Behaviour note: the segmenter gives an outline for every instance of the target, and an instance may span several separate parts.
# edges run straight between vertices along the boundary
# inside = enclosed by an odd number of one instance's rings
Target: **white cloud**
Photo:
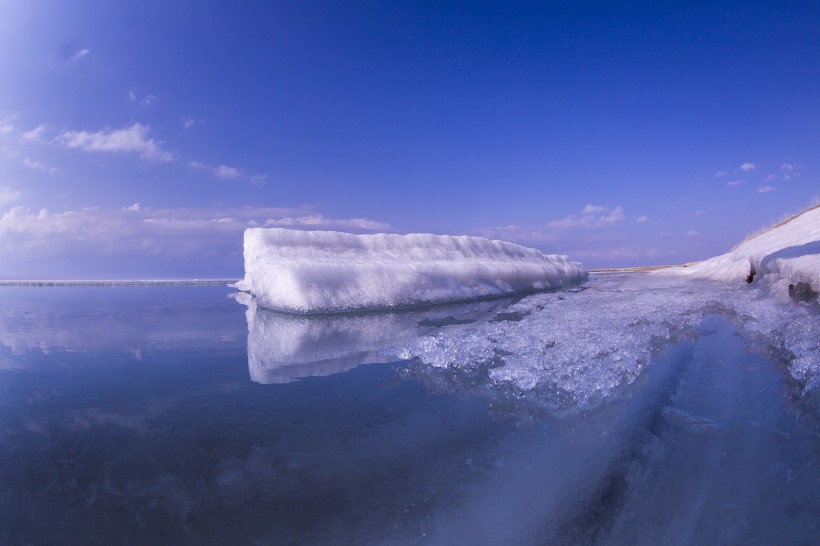
[[[781,174],[783,180],[788,181],[794,178],[801,176],[801,168],[797,167],[790,163],[783,163],[780,168]]]
[[[298,229],[342,229],[348,231],[388,231],[391,225],[366,218],[329,218],[314,212],[308,208],[247,207],[220,209],[153,209],[134,204],[115,209],[86,208],[53,213],[45,209],[38,210],[16,205],[0,216],[0,261],[6,275],[30,275],[29,271],[52,267],[58,260],[94,278],[94,271],[87,268],[115,264],[130,268],[146,260],[155,260],[163,268],[172,263],[190,268],[193,262],[201,263],[209,255],[216,264],[222,264],[229,259],[241,271],[243,231],[250,225],[283,225]],[[0,188],[0,198],[12,203],[20,196],[18,191]],[[113,255],[125,259],[111,259]]]
[[[0,134],[7,134],[15,131],[16,127],[12,124],[13,123],[9,120],[13,118],[2,118],[0,121]]]
[[[731,187],[735,187],[739,185],[741,185],[745,183],[745,181],[741,180],[734,180],[727,182],[727,186]]]
[[[748,162],[746,162],[740,165],[740,169],[745,172],[747,172],[752,171],[756,169],[756,165],[752,163]]]
[[[16,202],[21,197],[22,193],[9,187],[0,187],[0,205],[4,205]]]
[[[197,123],[197,122],[194,118],[187,116],[181,116],[180,120],[184,129],[188,129]]]
[[[702,233],[695,230],[689,230],[686,234],[687,237],[699,236],[703,234]]]
[[[727,175],[728,173],[725,171],[719,170],[721,171],[717,171],[714,176],[716,178],[721,178]]]
[[[269,176],[265,175],[260,175],[259,174],[251,176],[250,181],[251,184],[258,187],[260,186],[264,186]]]
[[[217,178],[235,180],[247,178],[240,169],[223,164],[214,167],[196,160],[192,160],[187,163],[187,166],[191,168],[210,171],[210,175]],[[253,175],[250,180],[253,185],[263,185],[267,177],[264,175]]]
[[[390,224],[376,221],[365,218],[339,219],[331,219],[319,214],[306,215],[306,216],[271,219],[267,219],[263,224],[268,227],[289,227],[334,228],[353,228],[372,231],[387,231],[391,229]]]
[[[136,153],[140,158],[155,161],[169,161],[173,159],[172,155],[161,148],[161,143],[149,138],[150,127],[139,123],[135,123],[122,129],[112,130],[107,129],[93,133],[82,131],[65,131],[56,138],[55,142],[68,148],[99,152],[120,153]]]
[[[649,221],[649,218],[646,216],[641,216],[637,218],[637,223],[644,223]]]
[[[131,89],[128,91],[128,95],[131,102],[137,103],[146,106],[148,106],[157,100],[158,96],[151,94],[146,95],[144,98],[140,99],[134,89]]]
[[[27,157],[22,161],[24,165],[34,170],[51,173],[56,171],[58,169],[55,167],[50,167],[40,161],[32,160]]]
[[[762,186],[757,189],[757,193],[767,193],[774,190],[775,188],[771,186],[765,185],[763,186]]]
[[[222,164],[213,169],[213,175],[218,178],[229,179],[235,179],[242,178],[242,172],[235,168]]]
[[[45,124],[42,124],[37,127],[22,134],[22,138],[27,141],[36,142],[43,142],[44,140],[43,136],[48,128]]]
[[[583,209],[582,214],[594,214],[598,213],[603,212],[607,209],[606,208],[598,205],[589,204]]]
[[[585,207],[580,215],[571,215],[562,219],[551,221],[547,223],[547,227],[553,229],[587,228],[613,225],[621,221],[624,217],[624,207],[618,206],[609,211],[604,207],[589,204]]]
[[[75,62],[85,57],[90,54],[90,50],[88,49],[85,48],[81,49],[72,56],[70,60],[73,62]]]

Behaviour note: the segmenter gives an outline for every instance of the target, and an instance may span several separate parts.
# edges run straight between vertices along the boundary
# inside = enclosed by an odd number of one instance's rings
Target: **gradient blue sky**
[[[0,278],[241,277],[242,230],[251,224],[300,228],[486,235],[568,255],[590,267],[687,262],[722,253],[749,233],[809,204],[820,192],[820,2],[323,2],[79,1],[4,0],[0,12]]]

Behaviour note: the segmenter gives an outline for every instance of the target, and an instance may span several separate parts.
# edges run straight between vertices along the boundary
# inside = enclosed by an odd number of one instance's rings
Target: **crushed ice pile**
[[[456,331],[444,331],[415,339],[397,351],[397,356],[407,359],[417,359],[433,367],[450,369],[484,378],[487,387],[508,389],[563,409],[576,409],[594,405],[635,380],[657,352],[672,343],[696,335],[698,325],[704,316],[717,313],[726,316],[734,322],[746,339],[752,340],[787,366],[795,388],[805,394],[820,388],[820,317],[816,303],[796,303],[769,297],[768,292],[744,283],[728,284],[714,281],[640,274],[594,275],[586,285],[567,291],[533,295],[506,309],[493,320],[472,325]]]
[[[235,287],[255,296],[260,307],[293,313],[328,313],[380,309],[397,309],[424,304],[463,301],[550,289],[585,280],[588,274],[580,264],[563,255],[546,255],[536,250],[509,243],[477,237],[460,236],[376,234],[358,235],[338,232],[252,228],[245,230],[244,241],[245,277]]]

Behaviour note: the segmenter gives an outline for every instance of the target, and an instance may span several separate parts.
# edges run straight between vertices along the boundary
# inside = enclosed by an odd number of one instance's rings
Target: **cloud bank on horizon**
[[[8,84],[0,87],[0,278],[241,276],[242,232],[246,227],[267,226],[364,232],[384,231],[482,235],[568,255],[592,268],[692,261],[724,252],[743,236],[817,198],[820,127],[820,47],[813,31],[820,26],[820,7],[802,2],[785,9],[778,3],[667,4],[649,7],[605,6],[592,13],[581,6],[480,6],[456,3],[445,6],[301,6],[253,2],[237,6],[202,6],[195,2],[88,2],[67,7],[37,0],[0,6],[0,67]]]

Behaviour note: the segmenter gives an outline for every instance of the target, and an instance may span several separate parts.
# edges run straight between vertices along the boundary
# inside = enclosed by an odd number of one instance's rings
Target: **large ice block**
[[[372,234],[362,235],[325,231],[302,231],[274,228],[250,228],[245,231],[244,240],[245,277],[236,288],[254,294],[260,307],[292,313],[314,314],[401,308],[541,291],[586,280],[588,274],[582,265],[563,255],[546,255],[537,250],[510,243],[477,237],[422,234]]]

